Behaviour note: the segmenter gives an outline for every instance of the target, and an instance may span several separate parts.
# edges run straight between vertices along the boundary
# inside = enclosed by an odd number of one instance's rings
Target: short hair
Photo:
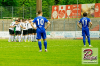
[[[39,9],[38,14],[41,14],[43,12],[40,10]]]
[[[31,20],[31,18],[27,19],[30,20]]]
[[[15,21],[18,21],[16,18]]]
[[[86,17],[87,15],[86,11],[85,13],[84,11],[83,16]]]
[[[26,20],[22,19],[22,23],[23,22]]]
[[[18,18],[18,22],[20,22],[20,18]]]

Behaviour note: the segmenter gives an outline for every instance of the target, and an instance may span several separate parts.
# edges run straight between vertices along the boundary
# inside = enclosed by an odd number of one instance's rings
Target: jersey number
[[[87,20],[82,20],[82,23],[85,27],[87,24]]]
[[[37,19],[38,21],[38,25],[43,25],[44,24],[44,20],[42,19],[39,20],[40,19]]]

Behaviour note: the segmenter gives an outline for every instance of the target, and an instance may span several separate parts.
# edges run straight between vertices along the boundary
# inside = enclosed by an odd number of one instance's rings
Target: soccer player
[[[28,23],[23,19],[22,18],[22,23],[23,21],[22,26],[26,28],[24,30],[23,28],[23,33],[22,42],[24,39],[26,43],[27,38],[28,30],[27,26],[28,28]]]
[[[34,18],[34,19],[31,24],[34,29],[36,29],[37,36],[39,48],[41,53],[42,50],[41,37],[43,38],[45,48],[45,52],[47,52],[47,46],[46,35],[46,31],[45,30],[49,27],[50,23],[46,18],[41,15],[43,14],[42,11],[38,11],[38,17]],[[37,28],[34,27],[33,24],[36,23],[36,26]],[[47,26],[45,28],[45,23],[47,23]]]
[[[83,14],[83,18],[81,18],[79,22],[78,21],[77,25],[81,30],[82,28],[82,33],[84,46],[85,48],[86,44],[85,45],[86,41],[85,39],[87,38],[84,36],[87,36],[89,45],[89,47],[92,47],[90,42],[90,38],[89,27],[89,22],[90,24],[90,29],[92,25],[92,24],[91,20],[88,18],[87,17],[87,13],[85,11]],[[82,26],[82,27],[79,25],[81,22]]]
[[[14,26],[15,22],[11,22],[9,29],[9,35],[10,33],[8,42],[10,42],[10,40],[13,41],[14,37]]]
[[[15,22],[16,29],[16,33],[15,40],[16,43],[17,37],[18,35],[18,41],[21,42],[21,28],[26,29],[23,27],[22,26],[20,22],[17,21],[19,20],[15,20],[16,24]]]
[[[34,29],[32,29],[32,36],[33,34],[32,38],[34,39],[31,40],[36,41],[37,41],[36,36],[36,30]],[[33,26],[36,28],[36,24],[34,22]]]
[[[28,42],[29,42],[31,38],[31,43],[33,41],[32,38],[32,29],[31,22],[32,22],[30,18],[27,22],[28,22]]]

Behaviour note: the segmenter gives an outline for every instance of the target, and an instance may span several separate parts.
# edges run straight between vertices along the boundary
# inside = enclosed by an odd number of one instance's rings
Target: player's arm
[[[32,25],[35,23],[31,22],[31,26],[34,27],[32,28],[36,30],[38,28],[36,28]]]
[[[48,20],[47,25],[45,28],[46,30],[50,25],[51,24]]]
[[[92,22],[90,22],[90,29],[92,26]]]
[[[21,28],[26,29],[26,28],[21,25],[20,26]]]
[[[83,28],[79,25],[80,23],[78,21],[77,26],[81,29]]]
[[[12,28],[13,28],[17,25],[14,24],[9,27]]]

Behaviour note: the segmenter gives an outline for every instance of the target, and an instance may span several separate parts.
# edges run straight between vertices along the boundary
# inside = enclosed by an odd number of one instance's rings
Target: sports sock
[[[9,35],[9,42],[11,39],[11,35]]]
[[[36,40],[36,35],[34,35],[34,40]]]
[[[15,36],[11,36],[11,41],[13,41],[14,37]]]
[[[90,36],[87,36],[89,45],[91,45],[90,42]]]
[[[31,41],[33,41],[32,34],[31,36]]]
[[[38,41],[39,49],[42,50],[42,48],[41,45],[42,47],[41,41]]]
[[[17,39],[17,34],[15,37],[15,42]]]
[[[45,39],[44,44],[46,50],[47,48],[47,41]]]
[[[85,39],[85,36],[83,36],[83,42],[85,46],[85,41],[86,43]]]
[[[28,42],[30,39],[30,35],[28,35]]]
[[[21,42],[21,36],[18,36],[18,41]]]
[[[22,42],[24,40],[25,36],[22,36]]]
[[[34,42],[34,35],[32,35],[33,40]]]
[[[27,36],[25,36],[25,43],[27,39]]]

